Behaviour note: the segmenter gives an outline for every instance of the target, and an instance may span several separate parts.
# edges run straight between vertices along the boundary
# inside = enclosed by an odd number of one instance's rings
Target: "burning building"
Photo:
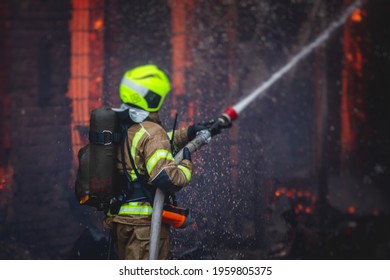
[[[117,90],[122,74],[129,68],[150,62],[157,64],[171,73],[173,90],[161,112],[167,128],[172,126],[175,113],[179,113],[180,125],[208,120],[219,115],[221,109],[241,99],[279,68],[330,24],[336,15],[353,1],[319,1],[196,0],[176,1],[74,0],[60,1],[4,0],[0,4],[0,242],[8,247],[0,252],[1,258],[9,258],[9,251],[15,252],[15,258],[101,258],[98,252],[80,256],[79,239],[86,238],[103,245],[106,235],[100,224],[101,214],[77,205],[73,191],[78,150],[88,142],[87,136],[90,111],[104,104],[114,107],[119,104]],[[315,232],[335,225],[326,222],[330,214],[329,205],[335,207],[340,215],[387,215],[389,172],[389,132],[387,122],[389,111],[385,107],[388,102],[390,51],[388,24],[386,0],[373,2],[365,1],[329,39],[269,90],[266,98],[250,106],[229,131],[214,140],[194,158],[197,166],[193,184],[178,197],[192,209],[195,221],[193,228],[174,235],[174,251],[184,258],[186,252],[204,252],[208,247],[216,258],[269,258],[273,240],[269,239],[267,228],[273,229],[275,215],[269,213],[283,196],[287,206],[298,216],[283,216],[281,222],[286,231],[280,233],[284,242],[303,214],[311,222],[303,224]],[[319,204],[320,222],[311,218]],[[294,258],[306,258],[305,251],[300,255],[294,250]],[[383,255],[370,252],[366,257],[379,257]]]

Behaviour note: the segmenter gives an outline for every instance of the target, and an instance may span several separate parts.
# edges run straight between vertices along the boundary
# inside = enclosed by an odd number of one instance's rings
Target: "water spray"
[[[262,94],[272,85],[291,69],[299,62],[325,41],[327,40],[333,31],[343,24],[348,18],[350,14],[360,6],[362,5],[362,0],[357,0],[347,8],[343,14],[336,20],[311,43],[304,48],[297,54],[284,66],[276,72],[258,88],[245,98],[233,106],[227,109],[227,110],[236,112],[236,115],[240,114],[252,101]]]
[[[267,80],[255,90],[246,97],[234,105],[227,107],[218,119],[206,130],[200,131],[194,139],[185,146],[190,150],[191,154],[210,142],[216,131],[218,131],[231,127],[232,122],[236,120],[241,112],[258,97],[264,95],[265,91],[290,70],[299,62],[325,41],[327,40],[334,30],[343,25],[353,11],[362,5],[363,0],[357,0],[347,8],[341,16],[330,24],[328,28],[321,33],[314,41],[305,47],[298,53],[284,66],[276,72]],[[158,259],[158,252],[162,219],[162,213],[165,195],[162,190],[158,188],[155,195],[153,207],[152,219],[150,237],[150,248],[149,259],[154,260]],[[183,155],[182,150],[174,157],[176,165],[182,161]]]

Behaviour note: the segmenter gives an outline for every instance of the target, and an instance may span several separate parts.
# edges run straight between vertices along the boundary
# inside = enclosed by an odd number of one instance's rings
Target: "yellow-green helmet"
[[[119,94],[122,102],[129,105],[133,105],[149,112],[158,112],[167,94],[171,90],[170,82],[165,72],[154,65],[150,64],[148,65],[139,66],[126,72],[123,77],[120,86]]]

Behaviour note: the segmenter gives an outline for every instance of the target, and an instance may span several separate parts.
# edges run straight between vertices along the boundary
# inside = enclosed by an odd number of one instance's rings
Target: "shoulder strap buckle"
[[[113,143],[120,143],[122,136],[120,133],[116,133],[109,130],[104,130],[100,132],[94,131],[90,131],[89,134],[89,139],[92,144],[101,145],[106,145],[104,146],[110,145]]]

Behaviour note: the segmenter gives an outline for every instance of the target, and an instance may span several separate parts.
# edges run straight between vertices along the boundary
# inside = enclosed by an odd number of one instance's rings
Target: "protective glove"
[[[189,149],[187,148],[189,147],[184,147],[183,150],[183,155],[182,159],[185,160],[185,159],[191,161],[191,154]]]
[[[187,136],[189,140],[190,141],[194,139],[199,131],[203,130],[208,129],[208,127],[202,124],[196,124],[194,125],[190,125],[188,128],[187,132]]]

